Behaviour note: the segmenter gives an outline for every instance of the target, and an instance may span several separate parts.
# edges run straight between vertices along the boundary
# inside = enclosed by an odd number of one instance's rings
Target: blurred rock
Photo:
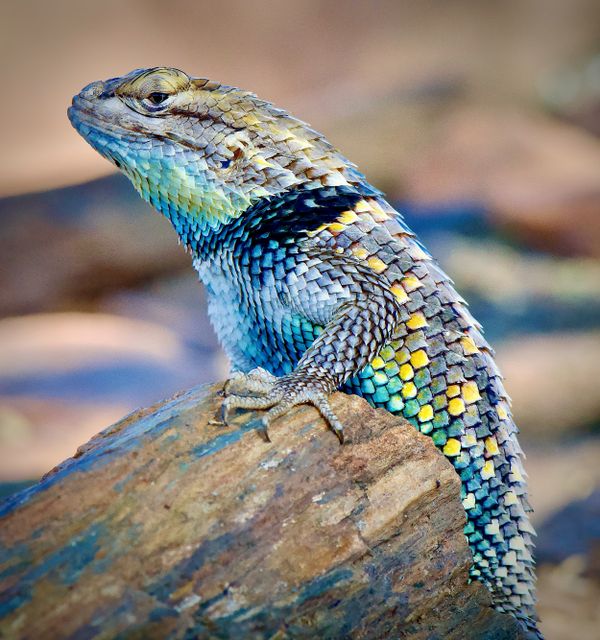
[[[545,254],[526,253],[484,237],[475,242],[464,237],[447,238],[447,247],[440,251],[445,267],[459,288],[474,292],[499,306],[520,306],[532,302],[532,298],[537,303],[553,299],[566,306],[576,303],[592,307],[594,311],[600,312],[600,262],[591,258],[559,258]],[[596,325],[600,316],[598,312],[594,317]]]
[[[552,70],[543,75],[538,84],[538,91],[542,100],[548,109],[564,118],[568,121],[589,131],[595,135],[600,137],[600,55],[597,51],[590,56],[586,56],[575,64],[569,63]]]
[[[75,369],[83,363],[94,361],[98,363],[112,362],[117,358],[128,358],[167,364],[183,357],[183,349],[176,334],[167,328],[150,323],[101,314],[72,313],[41,314],[0,320],[0,370],[5,378],[14,378],[34,372],[38,374],[58,374]]]
[[[150,404],[189,385],[210,381],[227,371],[219,351],[206,340],[203,344],[189,341],[168,325],[105,314],[55,313],[0,320],[0,480],[20,480],[36,477],[74,451],[75,446],[121,415],[143,404]]]
[[[369,108],[350,114],[342,112],[327,124],[326,133],[328,138],[350,158],[376,187],[384,191],[391,200],[404,199],[410,191],[408,182],[416,159],[426,153],[434,139],[435,126],[444,110],[452,104],[452,90],[440,94],[422,95],[409,100],[406,96],[391,96],[371,103]]]
[[[542,565],[538,567],[538,613],[541,619],[540,628],[548,640],[598,640],[600,625],[600,588],[597,583],[584,575],[586,561],[580,556],[572,556],[558,565]]]
[[[588,497],[568,504],[553,514],[537,526],[538,540],[536,547],[536,560],[540,563],[559,564],[571,556],[581,556],[585,558],[585,573],[589,575],[592,562],[592,555],[597,552],[600,547],[600,488],[596,488]]]
[[[3,267],[0,271],[0,316],[13,315],[35,311],[63,309],[88,303],[109,290],[137,286],[157,277],[190,267],[191,261],[178,244],[176,235],[168,223],[141,200],[124,176],[115,175],[82,185],[0,200],[0,218],[2,226],[0,245]]]
[[[600,584],[600,540],[597,536],[592,545],[590,552],[588,556],[585,571],[585,576],[592,579]],[[599,517],[597,513],[596,515],[597,519]]]
[[[506,387],[512,399],[516,421],[527,438],[549,439],[564,436],[573,437],[576,432],[598,425],[600,418],[600,396],[598,392],[598,381],[600,377],[600,333],[596,332],[522,336],[497,345],[497,361],[506,379]]]
[[[537,531],[536,552],[538,583],[538,612],[541,618],[541,629],[549,640],[597,640],[600,626],[600,575],[598,561],[600,554],[600,468],[600,438],[589,439],[579,442],[564,442],[549,449],[540,447],[531,442],[525,447],[527,454],[526,464],[534,512],[533,521]]]
[[[600,98],[598,101],[564,112],[561,115],[569,122],[585,129],[597,136],[600,137]]]
[[[471,201],[482,203],[499,226],[535,248],[558,253],[600,256],[600,141],[580,129],[536,113],[511,109],[487,108],[463,105],[455,108],[438,122],[428,150],[414,164],[406,179],[409,198],[424,202]]]
[[[82,402],[75,393],[72,399],[67,398],[63,400],[41,397],[34,395],[10,396],[0,395],[0,483],[14,483],[30,479],[37,479],[67,456],[73,455],[81,442],[92,437],[105,425],[113,422],[132,408],[126,404],[117,402]]]
[[[521,434],[521,440],[527,456],[525,465],[528,476],[531,501],[534,508],[532,519],[534,526],[541,527],[541,537],[544,533],[543,524],[568,505],[586,500],[600,484],[600,436],[587,436],[583,438],[567,438],[549,443],[537,438],[528,438],[526,432]]]
[[[591,258],[558,258],[550,255],[520,251],[494,238],[487,229],[484,234],[468,237],[463,226],[458,233],[446,233],[441,237],[423,238],[455,282],[459,291],[469,303],[472,313],[482,323],[486,333],[493,346],[508,338],[520,339],[523,334],[539,333],[569,333],[596,330],[600,316],[600,262]]]
[[[181,273],[174,276],[159,279],[137,289],[111,292],[98,301],[97,309],[101,312],[153,323],[168,328],[190,347],[211,350],[215,352],[221,349],[208,317],[205,289],[199,281],[197,273],[190,267]],[[224,371],[215,372],[214,378],[222,377]]]

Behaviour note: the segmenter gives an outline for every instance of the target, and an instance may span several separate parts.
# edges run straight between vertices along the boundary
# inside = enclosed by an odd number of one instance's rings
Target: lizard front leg
[[[229,387],[235,393],[226,398],[222,406],[222,415],[225,423],[230,411],[237,408],[252,409],[269,409],[261,419],[265,434],[273,420],[299,404],[311,404],[319,411],[342,443],[344,438],[343,426],[331,408],[327,397],[348,379],[365,367],[391,338],[400,320],[401,308],[385,280],[352,260],[344,261],[336,256],[334,268],[327,270],[330,279],[338,275],[344,281],[352,283],[353,298],[345,300],[339,305],[321,333],[300,359],[296,367],[290,374],[277,378],[262,370],[254,370],[244,377],[236,376]]]

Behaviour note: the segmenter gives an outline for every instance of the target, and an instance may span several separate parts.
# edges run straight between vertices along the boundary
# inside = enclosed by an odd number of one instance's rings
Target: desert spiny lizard
[[[263,426],[298,403],[313,403],[342,440],[343,428],[329,406],[328,395],[338,388],[364,397],[373,405],[404,416],[450,459],[462,481],[462,498],[467,517],[465,532],[474,558],[470,575],[490,588],[495,608],[511,613],[536,634],[533,545],[521,451],[506,392],[491,349],[451,281],[382,194],[344,156],[309,126],[251,93],[167,68],[154,68],[87,85],[74,99],[68,115],[76,129],[93,147],[125,173],[142,196],[169,219],[190,254],[208,293],[210,318],[231,361],[234,373],[224,408],[264,409]]]

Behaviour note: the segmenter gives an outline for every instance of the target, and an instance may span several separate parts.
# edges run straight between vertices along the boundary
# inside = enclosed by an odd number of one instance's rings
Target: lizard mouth
[[[108,138],[129,137],[154,138],[166,140],[199,153],[203,152],[203,146],[198,144],[191,140],[167,130],[162,133],[153,132],[143,126],[142,122],[128,122],[127,126],[105,116],[87,100],[79,95],[75,95],[67,112],[68,117],[73,127],[89,142],[96,148],[99,147],[92,142],[96,138],[101,137]]]
[[[76,95],[66,113],[74,129],[96,150],[119,169],[125,171],[126,165],[118,152],[118,141],[126,137],[130,138],[136,134],[130,130],[107,118],[104,114],[100,113],[86,100]]]
[[[111,120],[104,116],[87,101],[79,96],[75,96],[72,101],[72,105],[67,109],[67,115],[73,127],[86,139],[90,129],[105,135],[110,135],[112,131],[116,134],[130,130]]]

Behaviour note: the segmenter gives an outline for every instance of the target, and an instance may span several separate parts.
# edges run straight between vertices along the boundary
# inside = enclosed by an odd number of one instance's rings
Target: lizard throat
[[[218,232],[237,218],[250,206],[251,200],[245,193],[225,193],[222,188],[200,180],[175,167],[168,173],[154,176],[151,171],[142,173],[125,165],[122,170],[131,181],[140,195],[171,222],[182,243],[195,254],[199,251],[207,237]]]

